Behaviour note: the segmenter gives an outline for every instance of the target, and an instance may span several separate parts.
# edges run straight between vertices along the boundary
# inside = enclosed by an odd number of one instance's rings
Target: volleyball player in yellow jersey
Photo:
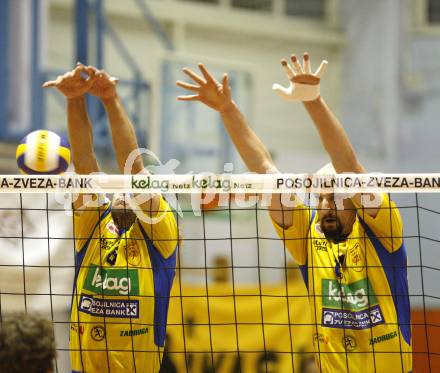
[[[272,196],[270,214],[277,232],[300,267],[308,290],[314,331],[314,341],[316,361],[321,372],[408,372],[412,371],[410,312],[407,277],[407,258],[402,238],[402,221],[395,204],[385,195],[366,195],[367,200],[378,201],[375,208],[368,208],[360,203],[366,201],[358,195],[343,199],[343,208],[337,208],[333,193],[320,194],[316,212],[302,204],[296,207],[282,206],[279,194]],[[292,56],[292,66],[284,59],[282,65],[290,81],[288,89],[274,84],[274,90],[287,101],[302,101],[317,129],[334,167],[327,167],[327,171],[364,173],[365,169],[360,164],[342,126],[332,113],[320,95],[320,79],[326,66],[325,60],[314,75],[311,71],[309,56],[305,53],[303,66]],[[219,84],[201,63],[199,65],[203,78],[187,68],[183,70],[196,84],[177,82],[179,86],[195,93],[191,95],[177,97],[183,101],[200,101],[219,112],[231,139],[250,170],[259,173],[279,173],[265,146],[252,130],[232,99],[227,74]]]
[[[146,196],[138,205],[143,217],[130,209],[123,195],[115,195],[112,202],[100,196],[82,196],[74,203],[75,214],[73,219],[76,251],[76,271],[72,302],[70,342],[72,371],[86,373],[159,372],[165,337],[169,295],[175,271],[178,232],[174,215],[160,194]],[[100,171],[93,148],[92,126],[86,111],[85,96],[87,92],[100,98],[105,108],[110,124],[114,149],[119,167],[123,173],[128,155],[138,148],[135,132],[124,110],[116,92],[117,80],[94,68],[78,65],[74,70],[51,82],[45,83],[44,87],[57,87],[66,97],[69,135],[76,173],[87,174]],[[139,153],[135,158],[131,173],[145,172]],[[135,201],[143,196],[132,197]],[[91,203],[86,204],[87,197]],[[86,80],[84,74],[89,76]]]

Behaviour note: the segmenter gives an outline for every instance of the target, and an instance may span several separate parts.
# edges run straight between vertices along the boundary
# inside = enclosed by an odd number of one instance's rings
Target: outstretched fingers
[[[231,95],[231,89],[229,83],[229,78],[227,73],[226,72],[223,76],[222,82],[222,86],[224,94],[228,97],[232,96]]]
[[[190,77],[194,81],[200,85],[207,83],[200,77],[200,76],[195,73],[190,69],[189,68],[185,68],[184,67],[183,72]]]
[[[292,80],[294,78],[295,74],[295,73],[292,68],[289,64],[286,59],[282,59],[281,62],[282,67],[287,76],[289,80]]]
[[[208,83],[216,83],[216,81],[215,79],[202,63],[199,63],[198,66],[204,77]]]
[[[195,101],[199,99],[199,95],[186,95],[184,96],[178,96],[177,99],[181,101]]]
[[[296,56],[293,53],[291,56],[291,59],[293,67],[295,74],[304,74],[304,72],[301,66],[298,61]]]
[[[182,81],[178,81],[177,80],[176,85],[180,87],[194,92],[198,92],[200,88],[199,86],[192,84],[187,83]]]
[[[309,55],[306,51],[303,56],[303,66],[305,74],[312,74],[311,68],[311,64]]]
[[[320,78],[324,75],[326,68],[328,64],[328,61],[324,60],[323,60],[320,65],[316,71],[314,75],[319,78]]]
[[[47,81],[44,83],[42,85],[43,88],[47,88],[56,87],[57,83],[56,79],[51,81]]]
[[[57,87],[62,81],[65,75],[58,75],[56,79],[55,80],[47,81],[41,85],[43,86],[41,87],[46,88]]]

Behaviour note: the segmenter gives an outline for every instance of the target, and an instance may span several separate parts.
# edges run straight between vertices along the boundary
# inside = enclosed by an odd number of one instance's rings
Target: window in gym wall
[[[324,18],[325,14],[325,0],[286,0],[286,14],[293,16],[301,16],[311,18],[315,18],[320,19]]]
[[[428,5],[428,10],[427,14],[428,18],[428,22],[431,24],[440,24],[440,0],[428,0],[427,7]]]
[[[215,4],[219,4],[219,0],[178,0],[180,1],[193,2],[202,3]]]
[[[266,11],[272,11],[272,0],[232,0],[232,6],[237,8],[241,8],[253,10]]]

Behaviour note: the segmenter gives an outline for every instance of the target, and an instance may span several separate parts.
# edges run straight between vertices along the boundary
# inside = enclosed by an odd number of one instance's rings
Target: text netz
[[[221,179],[209,176],[204,178],[198,178],[194,175],[190,182],[185,182],[173,184],[168,180],[153,179],[148,176],[141,179],[133,177],[131,184],[133,189],[150,189],[148,188],[159,189],[162,191],[166,191],[170,189],[220,189],[224,191],[228,191],[232,188],[250,188],[253,186],[249,183],[237,183],[227,179]]]

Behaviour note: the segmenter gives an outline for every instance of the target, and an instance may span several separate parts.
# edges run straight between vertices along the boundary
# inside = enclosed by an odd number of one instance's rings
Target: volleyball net
[[[438,362],[438,322],[440,290],[437,285],[440,260],[438,253],[440,238],[440,174],[368,174],[318,175],[296,174],[263,175],[247,174],[146,175],[102,175],[24,176],[8,175],[0,176],[0,267],[0,313],[1,317],[21,311],[37,312],[54,321],[58,354],[56,372],[69,371],[69,332],[82,333],[82,324],[71,322],[72,291],[78,269],[76,258],[73,202],[82,194],[110,195],[117,193],[133,195],[163,194],[172,210],[179,230],[176,272],[170,296],[165,349],[158,352],[163,360],[161,372],[303,372],[318,369],[322,353],[315,354],[317,346],[326,344],[326,338],[316,325],[330,322],[312,314],[304,275],[287,248],[286,239],[277,235],[269,215],[272,198],[280,198],[282,209],[308,208],[311,215],[318,207],[320,194],[332,192],[337,210],[342,209],[344,200],[361,193],[364,207],[375,208],[381,207],[372,194],[385,193],[395,202],[403,221],[403,238],[408,256],[407,270],[412,314],[412,335],[414,364],[432,369]],[[357,353],[355,331],[375,328],[370,313],[368,325],[339,320],[345,325],[341,354],[348,356]],[[131,340],[134,347],[137,339],[153,330],[155,321],[147,325],[132,319],[119,333],[119,338]],[[359,298],[349,293],[336,299],[344,287],[341,281],[331,307],[346,311]],[[369,340],[371,358],[382,353],[381,343],[396,336],[372,334]],[[376,290],[372,296],[367,285],[368,305],[357,304],[352,314],[357,316],[375,306],[381,294]],[[120,297],[113,289],[120,285],[107,283],[107,294],[102,281],[101,292],[96,295],[103,302],[95,307],[106,311],[105,298]],[[103,333],[87,334],[83,338],[107,341],[106,324],[119,322],[119,318],[103,315]],[[327,250],[323,239],[314,246],[315,250]],[[338,323],[338,316],[334,312],[330,323]],[[393,353],[404,356],[407,352],[397,349]],[[307,235],[299,238],[305,242],[313,237]],[[110,343],[106,343],[109,352],[113,351]],[[136,212],[140,206],[129,205]],[[355,288],[345,287],[347,291],[355,292]],[[105,271],[101,269],[98,274],[103,278]],[[136,261],[129,265],[136,270]]]

